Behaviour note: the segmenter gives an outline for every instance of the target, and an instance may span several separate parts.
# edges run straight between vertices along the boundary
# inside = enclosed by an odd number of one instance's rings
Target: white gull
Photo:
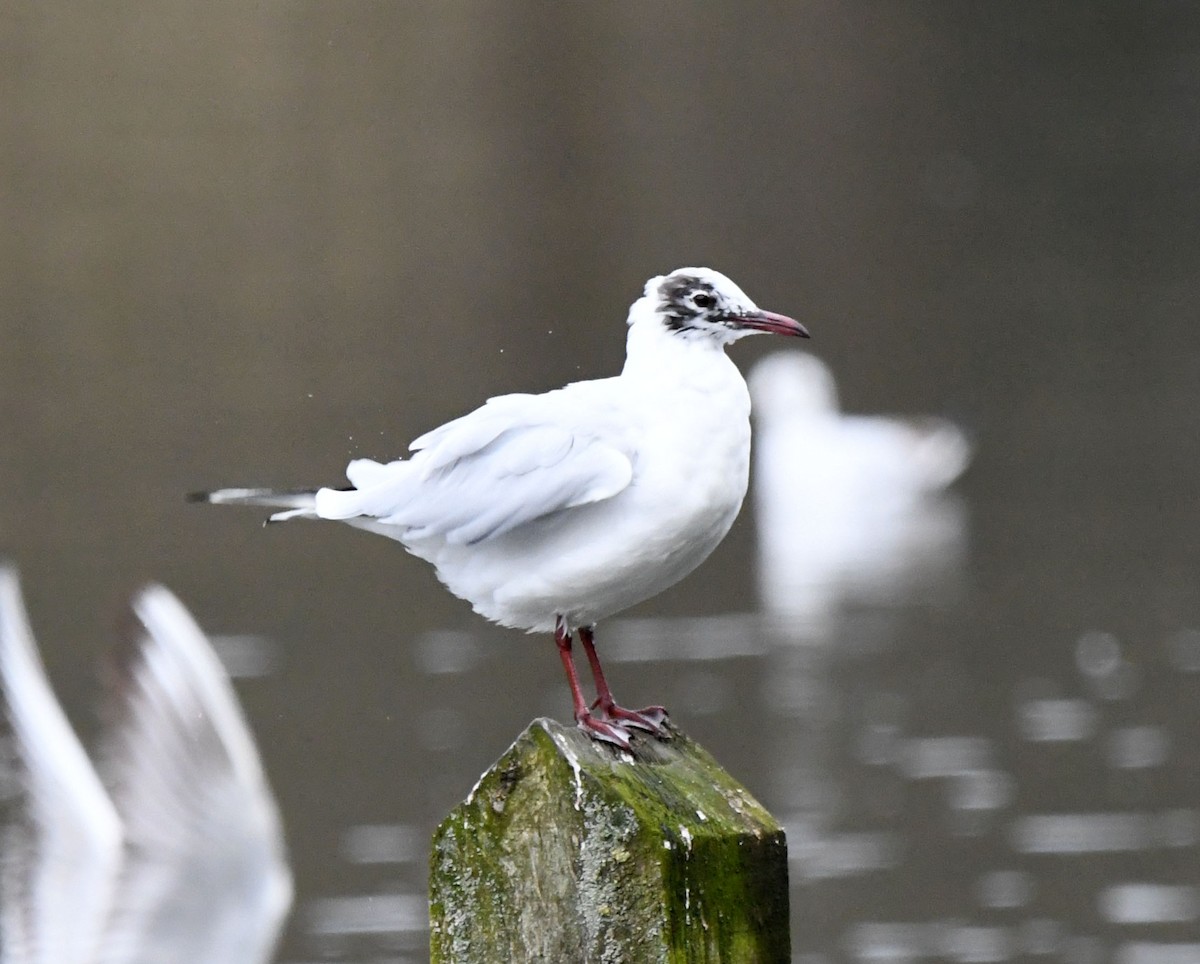
[[[346,472],[351,488],[293,492],[264,489],[224,489],[192,496],[205,502],[277,506],[272,522],[298,517],[337,520],[398,540],[414,554],[432,563],[446,587],[494,623],[529,631],[553,632],[570,682],[577,723],[594,736],[628,748],[628,725],[658,733],[665,714],[661,707],[627,711],[613,701],[593,646],[593,624],[673,586],[706,559],[732,526],[746,492],[750,455],[750,398],[743,378],[723,349],[742,336],[763,332],[807,337],[798,321],[760,309],[732,280],[708,268],[684,268],[649,280],[629,311],[626,362],[619,376],[575,383],[545,394],[507,394],[414,440],[412,458],[382,463],[367,459],[352,460]],[[573,631],[578,630],[599,692],[592,713],[581,693],[570,654]]]

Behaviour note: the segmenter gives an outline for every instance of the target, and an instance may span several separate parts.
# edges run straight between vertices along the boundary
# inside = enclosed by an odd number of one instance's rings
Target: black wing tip
[[[211,491],[192,491],[186,493],[184,497],[185,501],[189,503],[207,503],[211,501]]]

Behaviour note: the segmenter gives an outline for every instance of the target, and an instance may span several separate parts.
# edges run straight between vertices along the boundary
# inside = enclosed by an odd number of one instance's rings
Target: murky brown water
[[[199,10],[20,4],[5,14],[0,373],[0,547],[19,565],[45,657],[65,705],[85,730],[113,614],[131,586],[151,577],[173,587],[209,631],[265,638],[271,672],[239,684],[287,823],[299,898],[279,960],[418,961],[424,956],[424,855],[429,830],[534,715],[567,716],[568,702],[551,642],[487,627],[390,542],[330,526],[258,527],[256,515],[184,505],[183,492],[217,484],[335,482],[352,455],[395,456],[418,433],[500,391],[542,389],[620,367],[624,312],[646,276],[691,262],[720,267],[764,305],[801,316],[836,375],[847,410],[949,414],[970,429],[977,455],[951,500],[933,506],[939,538],[826,569],[826,539],[789,562],[809,577],[781,590],[758,563],[762,518],[749,506],[724,547],[682,586],[602,629],[619,695],[633,705],[659,699],[790,827],[794,942],[798,961],[1200,961],[1200,500],[1200,364],[1195,104],[1200,93],[1200,30],[1186,7],[1114,9],[824,4],[701,11],[689,5],[465,8],[299,2]],[[769,348],[757,341],[734,349],[746,369]]]

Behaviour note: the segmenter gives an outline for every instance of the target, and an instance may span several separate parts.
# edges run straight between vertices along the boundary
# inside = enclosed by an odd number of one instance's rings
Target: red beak
[[[803,325],[790,317],[768,311],[760,310],[732,319],[741,327],[771,333],[798,337],[809,338],[809,333]]]

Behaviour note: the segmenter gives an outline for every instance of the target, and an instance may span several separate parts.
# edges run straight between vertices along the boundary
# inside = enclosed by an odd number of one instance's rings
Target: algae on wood
[[[781,826],[701,748],[674,729],[670,741],[637,736],[632,754],[595,742],[576,729],[541,718],[533,722],[436,831],[430,860],[431,956],[433,964],[532,961],[610,964],[717,964],[783,964],[790,960],[786,846]]]

